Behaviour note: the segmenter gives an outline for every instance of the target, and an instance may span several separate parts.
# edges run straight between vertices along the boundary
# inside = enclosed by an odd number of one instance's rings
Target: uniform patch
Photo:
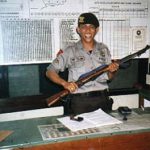
[[[60,54],[63,54],[63,50],[61,49],[60,49],[57,54],[57,58]]]
[[[70,62],[73,64],[75,62],[75,58],[73,57],[74,58],[70,58]]]
[[[80,61],[84,61],[85,59],[85,57],[83,56],[79,56],[78,59]]]

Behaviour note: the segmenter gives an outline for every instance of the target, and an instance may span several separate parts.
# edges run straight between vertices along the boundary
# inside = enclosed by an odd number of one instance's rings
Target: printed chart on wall
[[[0,0],[0,65],[15,64],[23,64],[42,63],[51,62],[55,57],[59,49],[63,49],[70,44],[79,40],[79,36],[76,32],[77,23],[77,19],[80,13],[87,12],[91,12],[95,14],[98,18],[100,23],[100,32],[96,36],[96,40],[100,42],[107,44],[111,52],[113,59],[119,59],[134,52],[143,48],[147,44],[149,35],[147,31],[149,27],[148,24],[148,18],[149,14],[148,5],[148,0],[106,0],[75,0],[30,0]]]

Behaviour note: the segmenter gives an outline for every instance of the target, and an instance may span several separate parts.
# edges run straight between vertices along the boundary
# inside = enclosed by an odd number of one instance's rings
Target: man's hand
[[[119,68],[119,63],[118,65],[117,61],[115,61],[111,63],[108,68],[109,68],[109,70],[111,73],[116,72]]]
[[[70,93],[73,93],[78,87],[76,83],[74,82],[67,82],[63,83],[64,90],[65,89],[69,90]]]
[[[115,76],[116,73],[119,68],[119,63],[117,61],[113,61],[108,67],[108,71],[109,69],[108,74],[109,80],[112,80]]]

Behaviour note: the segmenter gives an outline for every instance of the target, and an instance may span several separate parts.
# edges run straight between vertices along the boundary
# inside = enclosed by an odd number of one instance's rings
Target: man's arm
[[[68,82],[61,78],[55,71],[51,70],[47,70],[46,75],[49,79],[55,83],[64,87],[64,89],[66,89],[70,91],[70,92],[74,92],[78,87],[76,83],[72,82]]]

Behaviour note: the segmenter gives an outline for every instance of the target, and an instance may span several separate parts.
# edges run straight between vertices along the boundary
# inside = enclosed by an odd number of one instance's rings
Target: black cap
[[[78,19],[78,26],[79,26],[83,24],[91,24],[95,26],[96,28],[99,27],[99,22],[97,18],[94,14],[90,13],[84,13],[80,15]]]

